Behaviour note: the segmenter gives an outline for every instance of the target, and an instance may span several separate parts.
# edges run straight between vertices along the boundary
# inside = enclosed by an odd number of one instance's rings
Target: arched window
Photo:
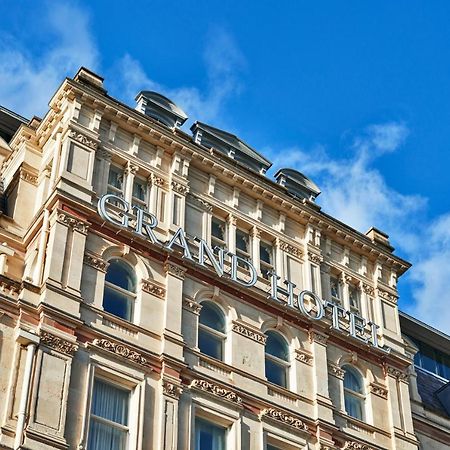
[[[201,352],[219,360],[223,360],[224,348],[224,343],[226,336],[225,319],[223,314],[217,306],[210,302],[203,302],[201,311],[200,311],[198,335],[198,345]]]
[[[265,374],[268,381],[283,387],[287,387],[288,378],[287,375],[289,364],[289,351],[288,346],[284,338],[279,333],[272,331],[266,332],[267,337],[265,351]]]
[[[132,321],[134,301],[136,296],[136,279],[134,271],[127,263],[120,259],[113,259],[109,261],[109,266],[106,273],[103,301],[103,309],[108,312],[116,316],[129,321]]]
[[[363,378],[356,369],[347,365],[342,367],[345,371],[344,378],[344,391],[345,409],[348,415],[360,420],[364,420],[364,402],[365,398]]]

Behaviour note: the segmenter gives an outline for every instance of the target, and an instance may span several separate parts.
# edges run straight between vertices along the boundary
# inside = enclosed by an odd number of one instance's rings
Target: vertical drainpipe
[[[14,445],[13,450],[19,450],[22,445],[24,432],[28,409],[29,393],[33,370],[33,362],[36,349],[39,342],[39,337],[32,333],[21,329],[16,329],[16,341],[21,345],[26,346],[27,353],[23,377],[22,388],[20,400],[19,409],[17,416],[17,421]]]

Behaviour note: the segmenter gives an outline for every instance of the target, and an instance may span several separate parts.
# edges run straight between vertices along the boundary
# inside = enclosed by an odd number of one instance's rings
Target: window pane
[[[362,399],[355,397],[348,393],[345,393],[345,409],[348,415],[349,415],[360,420],[363,420],[363,416]]]
[[[363,386],[361,378],[353,369],[348,366],[344,366],[345,373],[344,376],[344,387],[358,393],[363,393]]]
[[[225,241],[225,222],[224,222],[219,219],[213,217],[212,219],[211,228],[211,235],[216,238],[222,241]]]
[[[339,283],[338,279],[334,277],[331,277],[330,280],[331,290],[331,294],[332,298],[339,299],[340,299],[340,296]]]
[[[90,423],[88,445],[87,450],[125,450],[127,446],[127,432],[124,430],[118,430],[112,426],[101,423],[94,419],[91,419]]]
[[[133,194],[132,192],[133,197],[139,200],[144,201],[146,200],[147,186],[147,184],[142,180],[138,179],[134,179],[133,186]]]
[[[135,292],[135,278],[134,273],[128,265],[122,261],[117,259],[112,259],[114,260],[109,261],[109,266],[106,275],[105,279],[109,282],[126,290],[133,292]]]
[[[225,450],[225,437],[226,429],[215,425],[207,421],[202,419],[196,418],[195,423],[195,450]]]
[[[198,337],[198,345],[201,352],[216,359],[221,360],[223,359],[223,350],[222,352],[223,344],[223,339],[218,336],[216,336],[201,328],[199,328]]]
[[[123,184],[123,171],[115,166],[111,166],[110,169],[108,179],[108,184],[117,188],[118,189],[122,190]]]
[[[132,316],[132,300],[125,294],[119,292],[109,286],[105,286],[104,290],[103,307],[105,311],[110,313],[116,316],[124,319],[130,321]]]
[[[249,253],[249,235],[244,232],[240,230],[236,230],[236,248],[247,253]]]
[[[272,247],[268,244],[261,242],[260,245],[260,257],[261,261],[265,262],[268,264],[272,264]]]
[[[286,343],[283,338],[274,332],[269,331],[266,333],[267,337],[265,352],[273,356],[277,357],[286,361],[288,361],[288,347]]]
[[[265,365],[265,372],[267,380],[272,383],[276,384],[282,387],[287,387],[286,376],[286,368],[269,359],[266,356]]]
[[[225,332],[225,321],[222,313],[215,306],[208,302],[202,302],[202,308],[200,312],[199,322],[202,324],[207,326],[213,329],[221,332]]]

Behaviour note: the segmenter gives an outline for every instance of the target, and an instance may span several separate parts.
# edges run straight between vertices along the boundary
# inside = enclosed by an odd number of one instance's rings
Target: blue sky
[[[364,232],[373,224],[389,234],[398,254],[415,265],[400,281],[401,308],[450,334],[450,202],[447,173],[450,160],[450,1],[307,1],[274,2],[198,1],[194,2],[136,1],[126,5],[118,1],[74,2],[54,2],[3,0],[0,5],[0,103],[28,117],[44,113],[51,95],[65,76],[73,76],[80,65],[85,65],[103,75],[110,94],[134,106],[134,95],[141,89],[156,89],[176,101],[189,115],[191,120],[201,120],[235,133],[280,166],[294,167],[312,178],[323,189],[318,201],[325,211]]]

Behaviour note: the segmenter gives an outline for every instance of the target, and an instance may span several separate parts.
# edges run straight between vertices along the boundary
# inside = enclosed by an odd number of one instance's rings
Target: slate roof
[[[424,371],[420,367],[415,367],[417,375],[417,383],[419,394],[421,397],[424,408],[428,410],[450,419],[450,418],[439,399],[437,397],[435,392],[447,384],[447,381],[428,372]]]

